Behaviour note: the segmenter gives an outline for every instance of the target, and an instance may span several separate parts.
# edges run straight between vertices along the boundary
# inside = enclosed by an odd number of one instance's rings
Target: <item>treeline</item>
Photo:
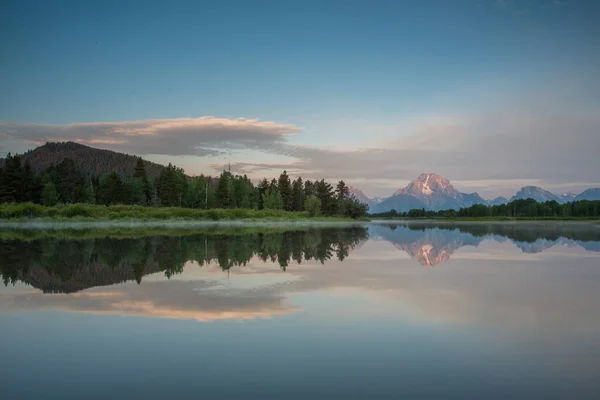
[[[297,179],[292,181],[285,170],[277,179],[269,181],[265,178],[257,186],[245,175],[235,175],[225,170],[217,177],[205,176],[187,177],[183,170],[170,164],[162,169],[155,180],[147,175],[144,161],[140,157],[129,175],[112,172],[101,175],[87,175],[79,169],[74,161],[68,158],[39,172],[35,172],[28,162],[22,163],[20,157],[8,155],[0,172],[0,203],[18,203],[29,202],[52,206],[59,204],[74,204],[79,203],[109,205],[119,204],[157,207],[179,207],[197,209],[237,209],[306,211],[310,217],[319,215],[358,218],[366,216],[368,207],[350,195],[348,186],[340,180],[335,187],[323,179],[316,181]]]
[[[530,198],[528,199],[518,199],[505,204],[490,206],[479,204],[457,210],[449,210],[433,211],[422,209],[415,209],[401,213],[393,210],[383,213],[371,214],[370,217],[403,218],[483,218],[487,217],[494,218],[583,218],[596,219],[600,218],[600,201],[594,201],[582,200],[561,204],[555,201],[539,202]]]
[[[291,265],[313,260],[322,263],[334,258],[343,261],[357,245],[368,238],[368,230],[364,227],[353,227],[342,229],[328,228],[278,232],[238,234],[220,233],[206,233],[183,236],[150,236],[127,239],[118,239],[107,237],[75,240],[56,238],[46,238],[29,241],[6,239],[0,241],[0,274],[5,285],[21,281],[48,293],[69,293],[94,287],[114,284],[131,280],[141,282],[143,276],[161,271],[168,277],[182,272],[187,263],[194,261],[200,266],[215,263],[224,271],[236,266],[244,266],[257,259],[270,263],[276,263],[284,271]]]

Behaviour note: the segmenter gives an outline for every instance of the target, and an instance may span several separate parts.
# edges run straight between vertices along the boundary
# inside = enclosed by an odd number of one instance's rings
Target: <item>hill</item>
[[[72,142],[49,142],[41,146],[36,148],[21,155],[22,163],[29,162],[33,170],[37,172],[45,169],[52,165],[56,165],[66,158],[72,159],[85,175],[95,175],[99,176],[106,173],[114,171],[123,176],[131,176],[133,170],[138,157],[131,155],[103,149],[98,149]],[[144,160],[147,174],[152,179],[157,178],[164,166]],[[4,166],[5,159],[0,159],[0,167]]]

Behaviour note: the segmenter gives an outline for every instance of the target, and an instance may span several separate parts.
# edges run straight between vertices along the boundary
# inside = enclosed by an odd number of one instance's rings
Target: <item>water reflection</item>
[[[171,232],[167,235],[144,236],[144,231],[113,234],[96,231],[62,231],[56,232],[6,231],[0,243],[0,272],[5,285],[19,281],[25,283],[46,293],[73,293],[92,287],[105,286],[128,281],[140,283],[145,275],[161,272],[168,278],[181,273],[187,262],[194,262],[201,266],[214,263],[226,272],[235,266],[245,266],[253,259],[277,264],[284,272],[291,264],[314,260],[322,264],[331,259],[342,261],[358,246],[370,239],[387,241],[397,249],[405,252],[424,266],[434,266],[448,261],[455,251],[465,246],[477,246],[484,241],[511,242],[524,253],[538,253],[558,245],[568,247],[580,247],[588,251],[600,252],[600,228],[589,224],[563,224],[542,223],[538,224],[375,224],[342,228],[320,228],[253,232],[247,228],[234,231],[210,230],[202,232]]]
[[[96,392],[100,398],[163,398],[187,389],[188,398],[285,398],[303,388],[300,398],[393,398],[404,392],[409,397],[453,397],[552,398],[597,398],[600,322],[600,261],[600,227],[574,224],[404,225],[369,225],[347,228],[265,229],[145,232],[78,231],[74,232],[0,232],[0,269],[7,287],[0,287],[0,315],[6,364],[0,371],[9,383],[8,398],[39,398],[50,392],[63,399]],[[442,268],[419,268],[443,263]]]
[[[589,224],[541,223],[515,223],[467,224],[414,224],[398,225],[394,224],[374,225],[370,227],[370,237],[390,242],[398,249],[404,251],[424,266],[433,266],[448,261],[454,252],[463,246],[477,246],[485,240],[492,240],[498,242],[510,241],[525,253],[538,253],[558,245],[569,247],[578,246],[589,251],[600,252],[600,229]]]

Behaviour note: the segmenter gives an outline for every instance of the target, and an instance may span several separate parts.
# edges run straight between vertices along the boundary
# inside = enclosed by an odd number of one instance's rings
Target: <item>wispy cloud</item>
[[[60,125],[52,124],[35,124],[0,121],[0,137],[26,142],[36,145],[42,144],[47,141],[72,141],[141,154],[190,155],[208,156],[219,154],[225,149],[238,148],[250,148],[268,150],[272,148],[279,148],[281,144],[286,142],[288,137],[298,132],[299,128],[293,125],[255,119],[240,118],[232,119],[206,116],[197,118],[159,119],[134,121],[77,123]]]

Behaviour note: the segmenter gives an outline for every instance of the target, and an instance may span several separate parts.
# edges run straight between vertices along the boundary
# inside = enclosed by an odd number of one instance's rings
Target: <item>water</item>
[[[126,229],[0,230],[0,268],[5,285],[0,290],[0,379],[3,399],[36,398],[76,399],[89,398],[347,399],[448,398],[600,398],[600,226],[588,224],[527,223],[497,224],[373,224],[349,227],[288,227],[284,226]]]

